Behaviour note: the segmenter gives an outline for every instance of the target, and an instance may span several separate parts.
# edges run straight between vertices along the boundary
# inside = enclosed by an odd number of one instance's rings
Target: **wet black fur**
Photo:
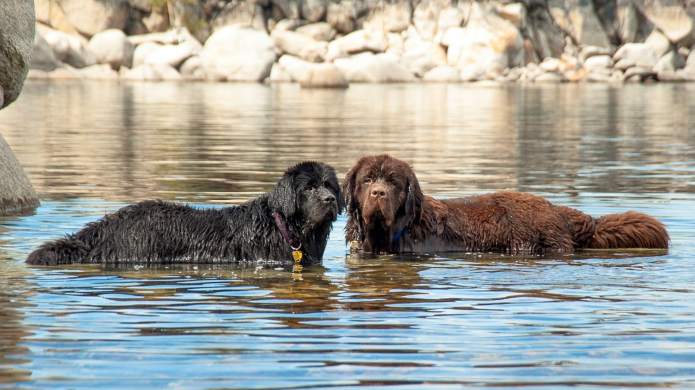
[[[157,263],[232,263],[258,261],[289,264],[293,263],[290,246],[282,237],[272,216],[272,211],[278,211],[284,218],[290,231],[301,240],[304,256],[303,265],[320,263],[333,222],[344,207],[334,169],[324,163],[305,162],[288,169],[272,191],[238,206],[215,209],[198,209],[184,205],[155,200],[130,205],[87,225],[81,230],[64,238],[44,244],[28,256],[27,263],[41,265],[52,265],[76,263]]]

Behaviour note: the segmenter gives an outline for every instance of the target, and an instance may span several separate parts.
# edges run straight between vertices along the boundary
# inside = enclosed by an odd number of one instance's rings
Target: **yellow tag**
[[[293,250],[292,253],[293,258],[295,262],[295,263],[299,263],[302,259],[303,258],[303,254],[302,251],[298,250]]]

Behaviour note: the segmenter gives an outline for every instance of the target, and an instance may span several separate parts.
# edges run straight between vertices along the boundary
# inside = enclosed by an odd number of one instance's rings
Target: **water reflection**
[[[176,84],[29,82],[19,102],[0,113],[0,129],[24,165],[44,202],[34,215],[0,219],[0,387],[55,388],[269,388],[366,387],[415,388],[502,387],[693,387],[695,353],[693,244],[695,188],[695,85],[604,86],[355,85],[344,91],[307,91],[290,85]],[[198,203],[236,203],[268,190],[286,166],[299,160],[318,159],[333,164],[342,175],[361,154],[391,152],[413,163],[426,192],[444,197],[503,189],[529,190],[594,215],[634,209],[652,214],[667,223],[673,241],[670,251],[586,252],[557,258],[460,253],[426,257],[376,257],[347,255],[343,234],[345,215],[336,221],[322,266],[305,268],[301,274],[274,269],[213,266],[27,268],[21,261],[40,242],[66,234],[132,201],[156,197]]]

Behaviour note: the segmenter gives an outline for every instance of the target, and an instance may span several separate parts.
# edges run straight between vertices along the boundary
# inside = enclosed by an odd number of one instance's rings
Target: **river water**
[[[294,85],[268,86],[252,84],[121,84],[114,82],[29,82],[19,101],[0,113],[0,131],[14,150],[41,197],[42,205],[33,215],[0,218],[0,387],[60,389],[159,388],[202,389],[372,388],[405,389],[442,388],[695,387],[695,86],[675,84],[609,86],[600,85],[505,86],[483,85],[353,85],[345,91],[303,90]],[[236,204],[268,190],[287,166],[302,160],[322,160],[335,166],[340,178],[362,154],[387,152],[412,163],[426,193],[444,198],[500,190],[526,190],[595,215],[632,209],[650,213],[666,223],[673,241],[669,251],[587,252],[565,257],[532,257],[480,254],[365,259],[349,256],[343,239],[344,215],[335,224],[322,266],[305,268],[302,273],[226,266],[109,268],[80,266],[61,268],[27,267],[22,260],[40,242],[59,237],[128,203],[149,198],[176,200],[206,207]]]

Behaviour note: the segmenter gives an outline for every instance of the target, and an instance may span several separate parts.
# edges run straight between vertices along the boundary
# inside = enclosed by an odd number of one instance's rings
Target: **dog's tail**
[[[645,214],[633,211],[629,211],[624,213],[605,215],[595,220],[595,228],[594,233],[587,243],[587,248],[603,249],[616,248],[660,248],[667,249],[669,244],[669,235],[664,225],[653,217]]]
[[[84,261],[89,253],[89,249],[86,244],[79,240],[69,237],[50,242],[44,244],[37,249],[30,253],[26,260],[27,264],[38,265],[55,265],[76,263]]]

